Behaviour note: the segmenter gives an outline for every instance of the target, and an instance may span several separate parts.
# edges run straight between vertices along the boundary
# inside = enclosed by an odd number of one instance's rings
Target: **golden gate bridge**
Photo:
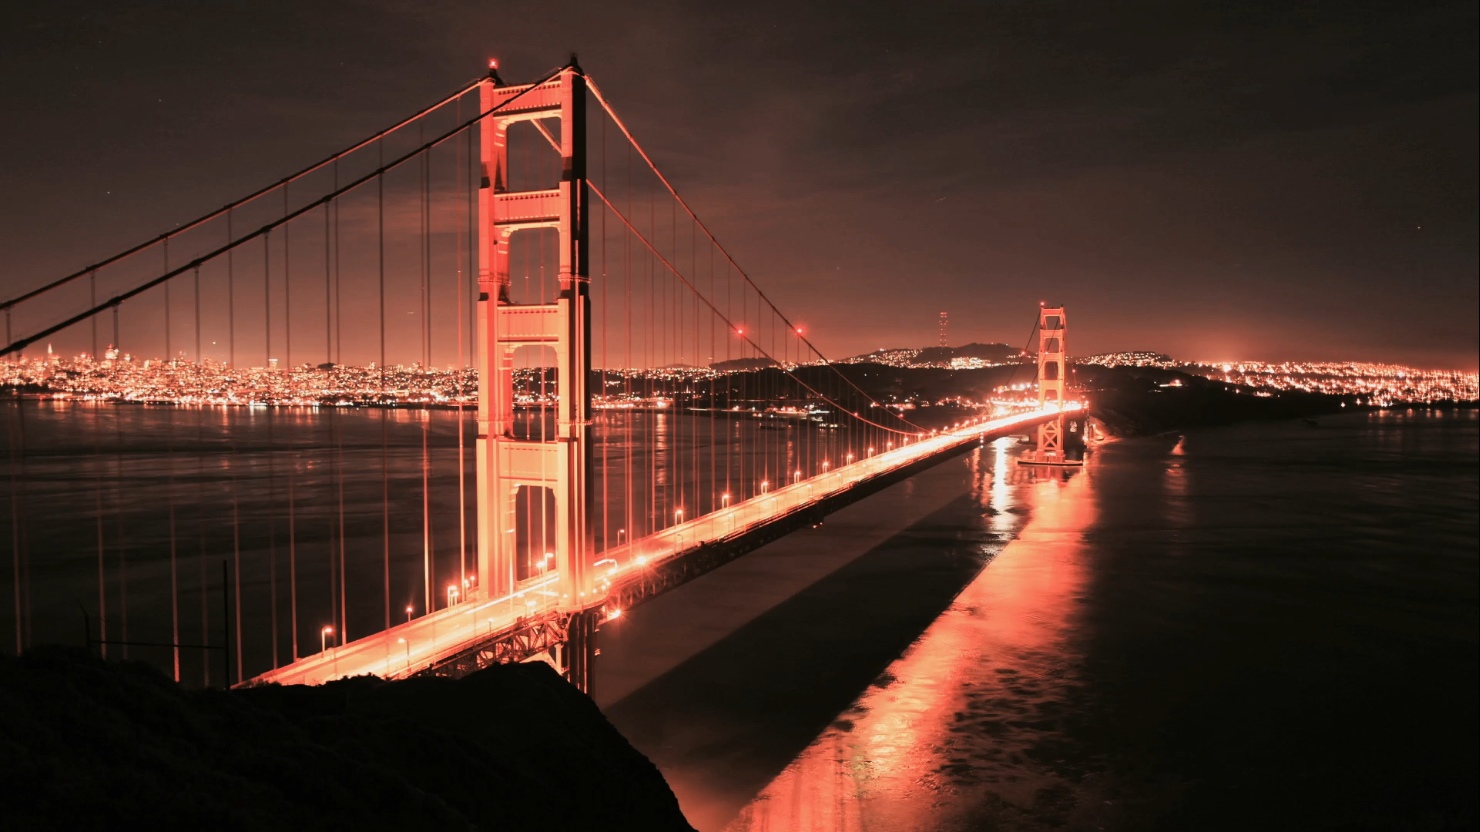
[[[459,674],[493,662],[546,660],[589,693],[599,626],[635,605],[975,443],[1038,426],[1037,463],[1063,464],[1068,372],[1062,307],[1039,309],[1038,403],[1019,412],[925,424],[914,412],[871,395],[769,299],[674,188],[575,58],[531,84],[506,85],[496,67],[412,115],[271,185],[107,259],[4,301],[7,363],[54,365],[74,391],[71,401],[7,409],[10,576],[15,649],[63,638],[61,620],[80,612],[87,642],[108,656],[147,657],[183,681],[317,683],[349,675]],[[158,434],[138,435],[119,403],[160,401]],[[248,431],[207,418],[224,403],[259,410],[263,424]],[[38,523],[33,509],[50,499],[65,507],[67,523]],[[279,413],[308,412],[308,442]],[[453,429],[433,426],[431,407],[453,412]],[[84,354],[64,364],[51,344]],[[47,358],[24,356],[47,343]]]

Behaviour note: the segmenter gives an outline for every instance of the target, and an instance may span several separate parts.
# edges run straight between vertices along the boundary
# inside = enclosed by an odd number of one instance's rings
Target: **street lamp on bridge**
[[[321,631],[321,653],[327,652],[327,640],[333,633],[335,629],[331,626],[324,626]]]

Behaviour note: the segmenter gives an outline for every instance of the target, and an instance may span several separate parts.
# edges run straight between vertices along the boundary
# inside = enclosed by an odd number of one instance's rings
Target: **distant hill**
[[[768,358],[746,358],[744,359],[735,359],[715,362],[710,365],[711,369],[723,372],[750,371],[760,370],[778,366],[777,362]]]
[[[989,364],[1015,363],[1018,359],[1020,352],[1019,348],[1000,343],[971,343],[957,347],[931,347],[920,350],[915,360],[918,364],[928,364],[947,363],[954,358],[978,358]]]
[[[895,366],[916,366],[927,367],[948,365],[953,358],[976,358],[989,365],[996,364],[1017,363],[1020,352],[1019,348],[1000,343],[971,343],[962,346],[952,347],[901,348],[883,349],[845,359],[841,363],[883,363]]]

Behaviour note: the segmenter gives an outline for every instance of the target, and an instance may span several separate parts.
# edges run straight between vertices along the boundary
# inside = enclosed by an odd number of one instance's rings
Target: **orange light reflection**
[[[1087,572],[1084,534],[1095,520],[1092,469],[1063,481],[1059,475],[1031,478],[1023,489],[1008,488],[1009,480],[1021,480],[1007,453],[1008,441],[983,450],[991,462],[991,482],[982,495],[995,511],[986,525],[995,532],[1007,520],[1012,493],[1025,494],[1032,514],[1018,539],[1008,544],[956,600],[840,719],[827,729],[727,827],[727,832],[862,832],[882,829],[965,828],[991,791],[1007,806],[1030,811],[1035,793],[1056,775],[1034,763],[1026,752],[1045,731],[1033,714],[1057,701],[1074,682],[1080,656],[1074,623]]]

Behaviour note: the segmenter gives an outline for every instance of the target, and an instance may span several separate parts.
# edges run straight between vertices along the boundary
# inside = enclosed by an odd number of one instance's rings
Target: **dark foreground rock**
[[[186,691],[145,665],[106,663],[81,653],[52,649],[0,660],[0,828],[424,829],[557,830],[691,830],[659,770],[620,735],[592,702],[543,664],[496,666],[462,679],[415,679],[395,683],[364,677],[317,687],[267,687],[235,691]]]

